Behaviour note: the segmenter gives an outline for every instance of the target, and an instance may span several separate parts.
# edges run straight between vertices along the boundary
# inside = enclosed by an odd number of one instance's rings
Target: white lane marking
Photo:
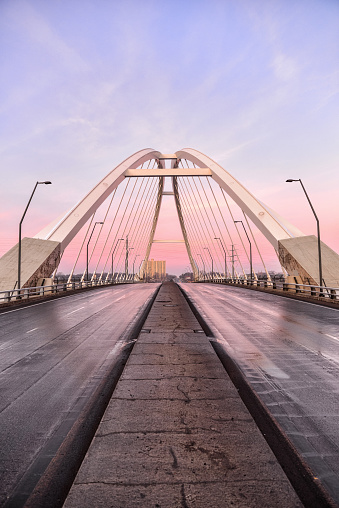
[[[267,357],[263,356],[263,357],[259,359],[255,362],[253,363],[257,363],[260,368],[266,372],[271,376],[280,379],[288,379],[291,377],[290,376],[277,366],[270,360]]]
[[[2,312],[0,314],[0,318],[2,317],[1,316],[9,313],[18,312],[18,311],[26,309],[27,310],[36,306],[43,305],[50,303],[52,303],[63,300],[63,299],[77,297],[81,297],[87,293],[80,293],[79,295],[75,294],[71,295],[66,295],[55,299],[42,302],[36,303],[26,307],[19,307],[19,308],[8,311]],[[106,290],[104,289],[99,292],[102,293]],[[94,295],[88,295],[91,296],[96,296]]]
[[[317,303],[309,302],[300,299],[290,299],[296,302],[297,302],[309,305],[317,305],[318,307],[322,306]],[[274,293],[269,293],[261,292],[261,295],[272,296],[277,296],[281,298],[287,298],[283,295],[282,295]],[[204,292],[205,291],[201,288],[194,288],[192,292],[192,288],[188,289],[186,289],[187,292],[191,291],[192,293],[195,290],[202,292]],[[210,291],[212,293],[216,290],[222,291],[224,289],[221,287],[214,287],[213,290],[211,288]],[[330,307],[326,307],[327,310],[331,310],[334,311],[339,312],[339,309],[337,308]],[[237,289],[241,290],[245,289],[246,291],[246,288],[239,288],[225,285],[227,286],[224,287],[232,287],[232,289],[237,290]],[[240,295],[239,299],[243,299]],[[207,293],[206,289],[205,292]]]
[[[67,315],[73,314],[74,313],[84,308],[84,307],[85,306],[81,307],[71,312],[66,314]]]
[[[122,299],[126,298],[126,295],[124,295],[119,298],[115,300],[111,301],[108,301],[110,302],[106,305],[108,306],[113,303],[115,303]],[[92,302],[88,305],[93,305],[97,303],[97,301],[93,301],[95,302]],[[105,307],[106,309],[106,306]]]
[[[339,338],[331,335],[329,334],[325,334],[326,336],[335,340],[339,342]]]
[[[17,312],[21,310],[28,310],[35,307],[36,306],[45,305],[50,303],[54,303],[66,299],[74,297],[80,297],[85,293],[82,293],[78,295],[68,295],[62,296],[58,298],[45,301],[29,305],[30,306],[20,307],[19,308],[8,311],[2,312],[0,314],[0,319],[2,315],[3,315],[14,312]]]
[[[115,303],[122,299],[126,298],[126,295],[124,295],[119,298],[113,301],[112,303]]]
[[[39,328],[34,328],[30,330],[25,333],[30,333],[38,329]]]

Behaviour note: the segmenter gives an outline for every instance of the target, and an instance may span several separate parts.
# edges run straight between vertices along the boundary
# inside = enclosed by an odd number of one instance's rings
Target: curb
[[[211,329],[205,320],[199,312],[193,303],[190,299],[186,292],[181,286],[181,285],[177,284],[178,287],[185,299],[194,315],[204,332],[207,337],[214,337],[214,335]]]

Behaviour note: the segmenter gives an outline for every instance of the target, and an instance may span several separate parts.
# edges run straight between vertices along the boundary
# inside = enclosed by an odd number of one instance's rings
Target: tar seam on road
[[[210,342],[231,380],[237,389],[241,398],[245,404],[256,424],[266,440],[296,492],[305,506],[315,508],[338,508],[337,504],[323,487],[314,477],[310,469],[286,435],[276,420],[267,409],[246,379],[240,368],[237,364],[229,355],[222,344],[212,339]],[[208,325],[186,292],[179,286],[183,294],[200,325],[204,330],[204,326],[210,332],[209,336],[213,338],[213,333]]]
[[[145,322],[161,286],[159,285],[125,339],[125,344],[118,355],[113,365],[93,393],[78,417],[73,424],[55,455],[47,465],[37,459],[38,467],[43,468],[38,471],[33,462],[31,474],[27,473],[23,480],[23,484],[19,483],[12,495],[4,505],[4,508],[16,508],[24,506],[26,508],[61,508],[66,498],[89,447],[101,420],[136,340]],[[48,441],[45,446],[49,446]]]

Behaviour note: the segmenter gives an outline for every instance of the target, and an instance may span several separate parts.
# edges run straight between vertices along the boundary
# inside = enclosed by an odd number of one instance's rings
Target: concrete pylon
[[[21,273],[22,287],[36,286],[39,279],[49,278],[59,264],[61,256],[60,242],[24,237],[21,243]],[[18,276],[18,243],[0,258],[0,291],[12,290],[16,287]]]
[[[278,254],[280,262],[291,276],[299,277],[304,284],[308,284],[319,285],[318,241],[317,236],[312,235],[285,239],[279,241]],[[339,257],[337,253],[328,247],[325,243],[321,242],[321,249],[323,280],[327,287],[339,288]]]
[[[125,178],[143,177],[211,176],[258,228],[269,241],[277,252],[282,265],[290,275],[299,277],[303,283],[319,284],[317,244],[316,237],[306,235],[257,199],[229,173],[209,157],[196,150],[189,148],[183,149],[173,154],[165,155],[158,151],[148,148],[135,153],[120,164],[104,178],[72,209],[41,230],[34,238],[24,238],[22,242],[22,261],[21,278],[23,287],[36,285],[39,279],[50,277],[59,264],[63,251],[96,210]],[[17,280],[17,270],[18,246],[15,246],[0,259],[0,290],[4,291],[13,289]],[[339,287],[339,256],[322,242],[323,279],[328,287]],[[157,168],[141,169],[140,166],[151,160],[156,160]],[[193,163],[194,167],[178,168],[181,158]],[[156,227],[161,199],[158,204],[153,222]],[[163,160],[171,160],[171,168],[166,168]]]

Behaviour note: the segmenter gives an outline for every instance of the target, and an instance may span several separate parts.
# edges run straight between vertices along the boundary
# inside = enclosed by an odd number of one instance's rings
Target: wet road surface
[[[183,284],[183,288],[201,313],[219,341],[223,344],[228,354],[237,362],[247,379],[309,465],[312,470],[339,505],[339,310],[245,289],[226,286],[195,284]]]
[[[0,505],[2,505],[22,476],[31,466],[42,448],[53,439],[65,420],[75,420],[79,411],[113,362],[117,353],[140,311],[159,285],[145,284],[108,287],[6,311],[0,314]]]
[[[148,333],[141,333],[133,349],[65,503],[64,508],[104,507],[119,508],[231,508],[295,508],[303,506],[238,394],[237,390],[222,365],[177,286],[172,283],[164,283],[143,327]],[[30,507],[49,506],[54,496],[53,485],[47,485],[31,502]]]

